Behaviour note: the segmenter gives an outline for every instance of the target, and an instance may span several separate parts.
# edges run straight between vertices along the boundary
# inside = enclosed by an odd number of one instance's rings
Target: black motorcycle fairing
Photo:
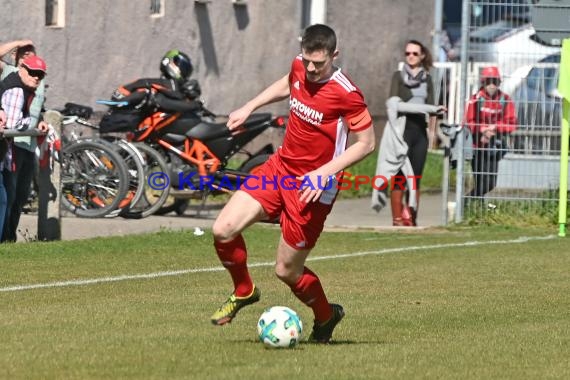
[[[204,141],[206,141],[222,137],[229,137],[231,134],[226,125],[226,123],[212,123],[204,121],[187,132],[186,136]],[[256,113],[258,114],[253,114],[248,117],[242,127],[243,129],[247,130],[258,125],[268,122],[272,119],[272,113]]]
[[[219,158],[224,166],[226,165],[229,158],[242,149],[246,145],[268,128],[271,126],[268,122],[260,122],[249,126],[238,133],[231,135],[226,127],[226,134],[221,134],[216,138],[211,138],[202,140],[203,142],[214,155]]]
[[[191,112],[186,112],[188,113],[184,113],[171,123],[155,131],[156,135],[160,137],[169,134],[179,135],[185,139],[186,137],[186,133],[193,128],[203,122],[202,121],[201,117],[195,113]]]
[[[178,145],[183,145],[186,139],[187,138],[183,135],[170,133],[163,134],[160,138],[171,145],[177,146]]]
[[[185,133],[187,137],[194,139],[205,141],[222,137],[227,137],[231,136],[230,132],[225,123],[215,123],[204,121],[202,121],[193,128],[189,130]]]
[[[162,94],[158,93],[153,98],[154,103],[158,108],[167,112],[187,112],[198,111],[203,107],[202,102],[198,101],[183,99],[174,99],[166,96]]]
[[[252,126],[260,123],[269,122],[272,118],[272,114],[270,113],[257,113],[249,116],[246,120],[243,126],[246,129]]]
[[[126,97],[137,92],[147,93],[152,89],[173,99],[184,100],[186,97],[179,86],[178,86],[176,81],[164,78],[141,78],[130,83],[123,85],[114,91],[112,97],[113,100],[122,100]]]

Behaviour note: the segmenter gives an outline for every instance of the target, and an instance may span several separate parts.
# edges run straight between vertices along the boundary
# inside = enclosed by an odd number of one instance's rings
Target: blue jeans
[[[0,236],[2,235],[5,218],[7,207],[7,196],[6,189],[4,185],[4,177],[3,175],[4,171],[0,169]]]
[[[16,168],[16,172],[4,172],[4,184],[7,195],[7,201],[6,214],[4,218],[2,241],[16,242],[17,238],[17,231],[23,207],[26,203],[30,194],[33,177],[35,172],[36,156],[34,152],[14,146],[13,149],[13,158]]]

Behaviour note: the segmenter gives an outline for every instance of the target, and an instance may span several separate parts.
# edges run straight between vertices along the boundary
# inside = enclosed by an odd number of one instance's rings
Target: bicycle
[[[62,133],[62,139],[64,143],[64,152],[71,150],[76,151],[94,149],[100,153],[101,157],[91,151],[86,155],[98,169],[99,178],[104,179],[101,162],[109,169],[117,167],[116,181],[107,181],[105,187],[98,186],[99,192],[105,189],[105,202],[100,199],[98,192],[93,189],[89,191],[78,191],[78,183],[72,186],[62,181],[65,185],[62,190],[64,195],[62,203],[64,207],[76,215],[86,217],[111,217],[119,215],[140,199],[144,190],[140,185],[144,180],[144,159],[136,147],[124,140],[107,136],[103,138],[85,137],[75,129],[71,129],[71,133]],[[91,107],[82,106],[71,103],[67,103],[62,111],[62,126],[67,127],[74,125],[84,126],[96,131],[98,126],[87,121],[92,111]],[[109,152],[107,160],[102,160],[104,157],[103,152]],[[65,175],[70,173],[64,173],[65,182],[69,180]],[[79,200],[79,194],[86,199]],[[71,168],[69,163],[63,168]],[[79,148],[73,147],[77,144],[81,144]],[[96,145],[85,144],[85,142],[90,142]],[[82,186],[87,189],[87,184]]]

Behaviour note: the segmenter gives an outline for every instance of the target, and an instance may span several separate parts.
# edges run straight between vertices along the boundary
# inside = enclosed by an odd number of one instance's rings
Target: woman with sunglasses
[[[481,198],[495,188],[499,162],[506,153],[506,143],[503,136],[514,131],[517,123],[514,104],[510,96],[499,89],[501,78],[497,66],[490,66],[483,69],[481,73],[481,85],[477,93],[472,96],[469,101],[466,114],[466,122],[473,136],[474,146],[474,152],[472,164],[474,187],[468,196],[475,198]]]
[[[393,226],[415,226],[420,195],[419,188],[428,150],[428,138],[427,131],[429,115],[445,111],[444,107],[434,106],[434,89],[429,70],[432,66],[432,58],[428,49],[421,42],[414,40],[409,40],[405,45],[404,55],[405,61],[402,70],[396,71],[392,77],[389,98],[387,104],[388,122],[381,142],[376,174],[391,178],[390,188],[391,192],[390,198]],[[374,190],[372,200],[372,207],[378,211],[385,205],[386,201],[386,190]],[[403,198],[407,192],[407,199]],[[409,181],[412,176],[414,181]]]

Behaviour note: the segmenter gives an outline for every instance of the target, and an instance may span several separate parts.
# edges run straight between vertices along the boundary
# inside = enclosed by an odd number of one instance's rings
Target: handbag
[[[140,110],[130,108],[132,109],[113,109],[103,116],[99,125],[101,133],[124,132],[136,131],[139,124],[144,120],[144,116]]]

